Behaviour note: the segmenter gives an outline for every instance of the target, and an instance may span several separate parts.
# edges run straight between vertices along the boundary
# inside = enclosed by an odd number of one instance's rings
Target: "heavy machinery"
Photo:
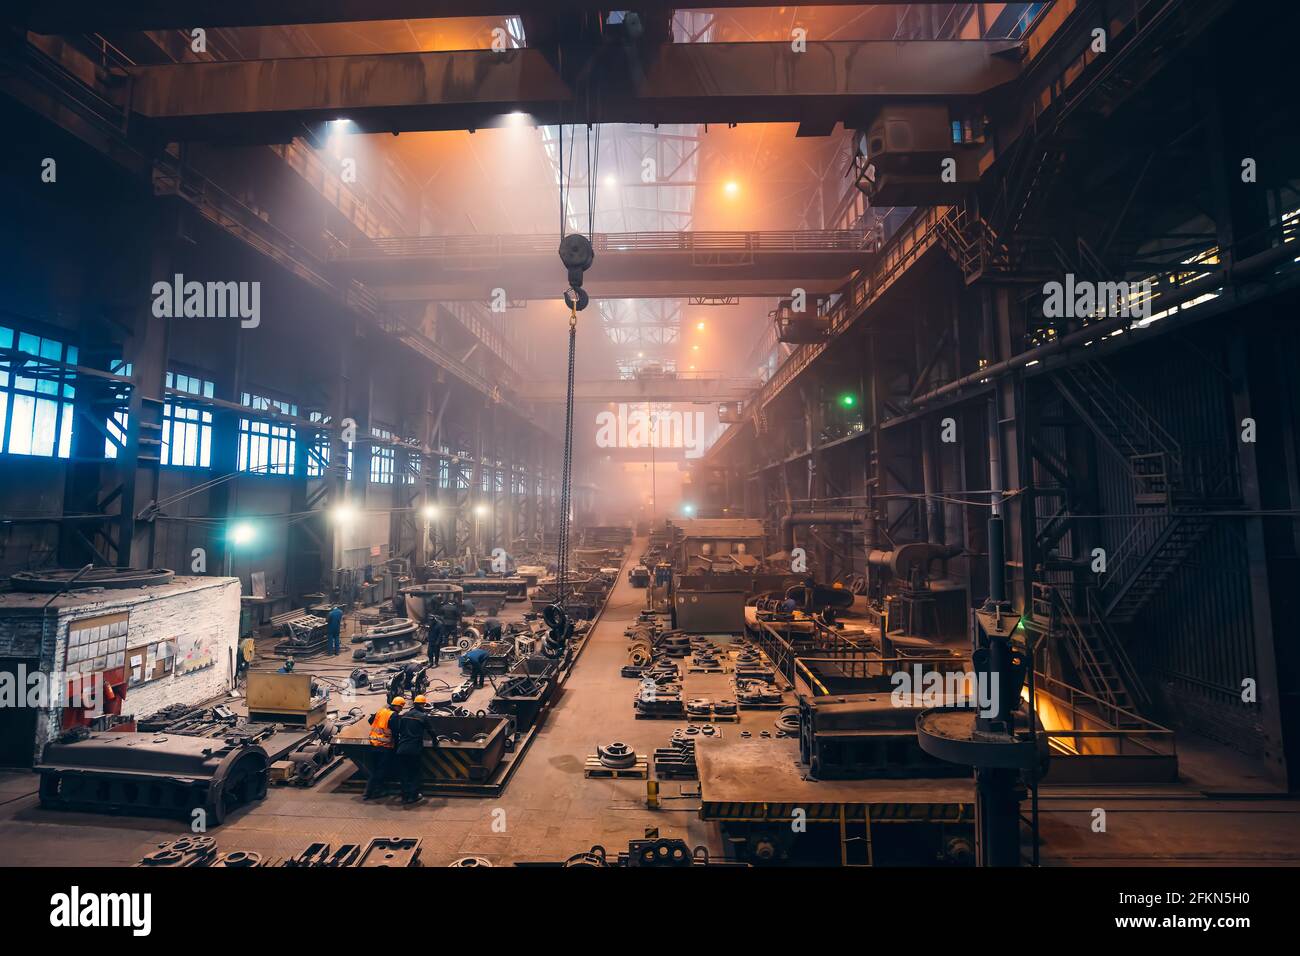
[[[40,775],[39,795],[42,807],[114,813],[172,816],[193,820],[195,811],[202,810],[207,826],[220,825],[234,807],[263,799],[268,787],[269,760],[266,750],[249,735],[232,734],[223,739],[147,733],[108,732],[92,733],[82,739],[49,743],[35,769]]]
[[[988,688],[988,705],[975,708],[934,708],[923,711],[915,717],[919,746],[929,755],[965,768],[974,767],[978,807],[975,850],[978,866],[1016,866],[1020,865],[1020,803],[1027,786],[1032,798],[1033,855],[1038,862],[1037,783],[1047,768],[1048,743],[1036,716],[1032,682],[1028,702],[1022,702],[1022,691],[1032,672],[1034,646],[1026,643],[1019,616],[1005,598],[1005,563],[1003,557],[1003,520],[995,511],[988,523],[990,582],[989,597],[975,615],[972,660],[976,680]]]
[[[983,136],[979,124],[953,117],[946,104],[893,103],[884,105],[867,130],[859,130],[854,137],[854,163],[858,188],[868,196],[873,206],[900,206],[935,205],[959,202],[980,177],[979,156]]]

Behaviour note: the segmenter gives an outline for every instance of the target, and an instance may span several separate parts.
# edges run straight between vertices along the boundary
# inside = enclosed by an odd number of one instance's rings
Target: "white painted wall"
[[[121,713],[142,717],[172,704],[199,704],[230,691],[233,657],[238,644],[241,587],[238,578],[214,577],[176,577],[174,584],[151,594],[133,590],[123,597],[105,590],[103,600],[64,609],[59,616],[54,663],[60,672],[65,669],[68,626],[70,622],[128,610],[128,646],[133,646],[164,638],[179,641],[187,636],[210,635],[213,665],[184,675],[174,673],[127,690]],[[38,719],[35,740],[37,759],[47,742],[60,734],[60,710],[53,710]]]

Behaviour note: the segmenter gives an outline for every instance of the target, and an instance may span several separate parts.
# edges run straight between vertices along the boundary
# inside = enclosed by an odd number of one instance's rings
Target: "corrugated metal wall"
[[[1241,680],[1256,674],[1250,587],[1243,523],[1239,518],[1215,518],[1190,561],[1185,562],[1143,608],[1134,624],[1116,628],[1161,711],[1155,716],[1179,728],[1194,730],[1250,753],[1258,752],[1259,730],[1256,709],[1241,702]],[[1194,347],[1168,340],[1110,361],[1106,366],[1132,395],[1179,443],[1189,484],[1224,500],[1240,493],[1229,381],[1211,362],[1224,351],[1204,342]],[[1125,462],[1098,441],[1096,455],[1100,512],[1110,516],[1099,521],[1102,546],[1113,555],[1137,521],[1147,520],[1135,500],[1135,483]],[[1063,428],[1042,428],[1035,440],[1064,461],[1069,438]],[[1042,389],[1040,416],[1051,419],[1067,413],[1065,404],[1054,390]],[[1040,529],[1049,520],[1056,502],[1048,498],[1037,502]],[[1036,465],[1036,481],[1055,483],[1045,469]],[[1062,557],[1070,556],[1072,547],[1068,535],[1059,545]],[[1068,576],[1058,575],[1053,583],[1068,584]]]

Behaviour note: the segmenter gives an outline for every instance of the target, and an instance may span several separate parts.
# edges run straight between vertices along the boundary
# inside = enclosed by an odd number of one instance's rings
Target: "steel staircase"
[[[1025,168],[1017,171],[1023,176],[1014,188],[1008,189],[1007,195],[1017,197],[1017,201],[1008,207],[1005,231],[1009,234],[1017,234],[1027,226],[1036,224],[1052,185],[1058,180],[1066,162],[1066,151],[1049,143],[1035,143],[1031,141],[1026,144],[1028,162]]]
[[[1191,513],[1168,516],[1153,543],[1148,547],[1126,579],[1109,578],[1100,589],[1104,602],[1102,610],[1108,621],[1117,624],[1132,623],[1145,605],[1160,591],[1171,576],[1190,559],[1206,536],[1210,526],[1209,519]]]
[[[955,207],[935,225],[936,242],[960,269],[968,286],[983,280],[1012,284],[1022,283],[1037,285],[1068,272],[1080,272],[1080,265],[1069,258],[1053,238],[1042,235],[1019,235],[1002,236],[989,221],[964,209]]]
[[[1209,520],[1196,513],[1203,502],[1186,492],[1183,480],[1184,458],[1179,444],[1106,369],[1097,363],[1084,363],[1055,372],[1053,381],[1065,401],[1102,444],[1124,463],[1133,481],[1133,503],[1141,516],[1133,521],[1127,536],[1107,554],[1106,569],[1097,592],[1099,615],[1110,624],[1130,624],[1179,567],[1190,558],[1209,530]]]
[[[1085,362],[1061,369],[1053,375],[1053,381],[1064,399],[1102,442],[1125,463],[1149,500],[1141,503],[1158,504],[1168,503],[1172,485],[1176,483],[1182,468],[1182,452],[1177,442],[1103,366],[1094,362]]]
[[[1033,586],[1030,620],[1034,629],[1045,635],[1052,643],[1063,647],[1083,690],[1120,710],[1134,714],[1149,705],[1150,701],[1125,651],[1099,611],[1093,591],[1088,592],[1086,617],[1082,619],[1073,611],[1058,589],[1045,583],[1035,582]]]

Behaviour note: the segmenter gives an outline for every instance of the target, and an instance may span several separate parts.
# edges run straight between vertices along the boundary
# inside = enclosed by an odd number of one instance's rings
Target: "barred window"
[[[200,404],[192,404],[177,396],[170,396],[164,405],[161,462],[165,466],[211,468],[211,449],[213,414],[209,408]],[[215,383],[190,375],[170,371],[165,374],[167,388],[206,398],[213,398],[215,394]]]
[[[372,442],[370,464],[370,482],[380,484],[392,484],[394,479],[395,452],[394,447],[376,442]],[[372,427],[372,436],[377,439],[387,441],[392,439],[392,433],[386,429],[378,427]]]
[[[294,474],[294,453],[296,442],[296,429],[291,425],[260,418],[241,418],[239,428],[238,471],[258,474],[290,476]],[[241,403],[257,411],[269,411],[297,417],[297,405],[250,393],[244,391]]]

